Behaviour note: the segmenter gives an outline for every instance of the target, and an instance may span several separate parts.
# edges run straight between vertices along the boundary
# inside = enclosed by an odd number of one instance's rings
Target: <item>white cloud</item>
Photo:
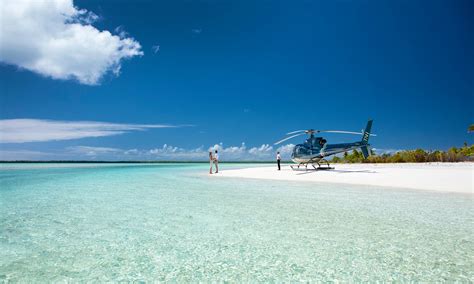
[[[247,148],[243,142],[240,146],[233,146],[225,147],[222,143],[206,148],[202,146],[197,148],[189,149],[182,148],[165,144],[163,146],[151,149],[125,149],[105,147],[85,146],[77,146],[69,147],[62,151],[57,151],[49,153],[20,150],[0,150],[0,160],[98,160],[121,161],[202,161],[207,161],[209,151],[218,150],[221,161],[270,161],[275,159],[276,152],[280,151],[284,160],[290,159],[291,150],[294,145],[290,144],[282,146],[276,149],[266,143],[255,147]]]
[[[124,154],[127,155],[136,155],[140,152],[139,151],[138,149],[132,149],[124,151]]]
[[[109,72],[119,75],[122,60],[143,55],[139,42],[130,37],[120,28],[117,35],[113,35],[108,30],[101,31],[90,25],[99,18],[95,14],[84,9],[80,9],[74,6],[72,0],[0,0],[0,61],[55,79],[75,79],[84,84],[93,85],[98,84],[103,76]]]
[[[160,147],[149,149],[123,149],[103,147],[80,146],[70,147],[66,149],[66,153],[61,153],[69,159],[78,160],[88,159],[99,160],[125,160],[162,161],[208,161],[208,152],[218,150],[221,161],[270,161],[275,159],[277,150],[281,152],[283,159],[289,159],[290,157],[288,149],[292,149],[292,144],[286,145],[275,149],[271,146],[267,144],[262,144],[261,146],[248,148],[243,142],[240,146],[232,146],[226,147],[221,143],[207,148],[202,146],[197,148],[187,149],[165,144]]]
[[[293,144],[282,146],[276,149],[267,144],[262,144],[261,146],[248,148],[244,142],[239,146],[233,146],[225,147],[222,142],[206,148],[207,150],[203,147],[192,149],[185,149],[171,146],[166,144],[162,147],[149,150],[148,153],[152,155],[151,159],[164,160],[207,160],[210,151],[215,152],[213,151],[217,150],[222,161],[269,161],[275,159],[276,152],[281,151],[283,159],[289,159],[291,151],[287,151],[292,148]]]
[[[291,156],[292,151],[295,146],[294,144],[285,144],[287,145],[283,145],[278,148],[277,151],[279,151],[283,159],[289,159]]]
[[[73,147],[68,147],[68,150],[73,153],[82,155],[91,156],[95,156],[103,154],[120,153],[122,153],[122,150],[117,148],[100,147],[80,146],[71,146]]]
[[[137,157],[142,157],[148,160],[184,160],[189,161],[206,160],[208,155],[206,151],[201,147],[192,149],[185,149],[165,144],[161,147],[148,150],[137,153]]]
[[[372,148],[373,151],[378,155],[389,154],[391,155],[404,150],[400,149],[386,149]]]
[[[273,151],[273,147],[268,144],[264,144],[259,147],[254,147],[250,149],[249,148],[249,153],[252,154],[271,154]]]
[[[24,150],[4,150],[0,149],[0,160],[5,161],[10,161],[31,160],[38,160],[53,159],[57,156],[51,153],[50,153],[38,151]]]
[[[35,119],[7,119],[5,120],[0,120],[0,143],[13,143],[36,142],[60,140],[67,140],[84,138],[89,137],[99,137],[117,135],[133,131],[141,131],[152,128],[169,128],[178,126],[159,124],[125,124],[89,121],[59,121]]]
[[[208,151],[213,151],[218,150],[222,157],[225,157],[225,159],[233,161],[267,161],[274,160],[276,152],[280,152],[281,155],[284,160],[290,160],[292,150],[295,145],[291,144],[283,145],[275,149],[272,145],[266,144],[262,144],[261,146],[255,147],[247,148],[245,143],[243,143],[239,146],[224,147],[222,143],[209,147]]]
[[[130,35],[126,32],[124,27],[123,26],[119,26],[115,28],[114,31],[120,38],[125,38],[129,36]]]

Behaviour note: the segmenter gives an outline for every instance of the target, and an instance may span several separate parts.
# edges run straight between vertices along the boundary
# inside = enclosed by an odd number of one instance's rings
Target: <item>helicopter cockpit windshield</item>
[[[310,153],[309,149],[305,145],[299,144],[300,145],[296,145],[293,150],[293,157],[298,156],[300,156],[309,155]]]

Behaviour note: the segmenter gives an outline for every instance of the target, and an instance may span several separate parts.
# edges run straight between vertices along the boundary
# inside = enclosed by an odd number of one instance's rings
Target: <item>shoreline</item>
[[[356,164],[330,164],[336,169],[332,170],[297,170],[292,170],[289,165],[282,165],[281,171],[276,170],[276,165],[267,167],[257,167],[234,169],[222,169],[219,174],[213,176],[222,177],[275,180],[303,182],[363,185],[435,191],[442,192],[474,194],[474,162],[463,162],[461,163],[415,163],[373,164],[366,163]]]

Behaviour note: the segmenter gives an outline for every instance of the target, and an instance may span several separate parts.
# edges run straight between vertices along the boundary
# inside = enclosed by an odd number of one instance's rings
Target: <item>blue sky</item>
[[[0,45],[0,159],[168,159],[203,158],[208,148],[217,144],[229,159],[271,159],[276,149],[272,144],[289,131],[308,128],[359,131],[370,117],[374,119],[374,132],[379,135],[371,139],[373,147],[387,151],[412,148],[441,149],[474,142],[474,134],[466,134],[468,125],[474,123],[474,12],[473,1],[124,1],[76,1],[58,0],[21,7],[18,1],[4,0]],[[327,135],[328,143],[358,140],[357,136]],[[301,142],[297,138],[289,143]]]

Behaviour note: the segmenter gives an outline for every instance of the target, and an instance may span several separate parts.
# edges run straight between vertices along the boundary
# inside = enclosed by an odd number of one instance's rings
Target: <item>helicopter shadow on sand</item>
[[[331,169],[330,172],[334,172],[343,174],[346,173],[366,173],[375,174],[379,172],[372,170],[341,170]],[[327,171],[329,170],[313,169],[306,169],[308,170],[303,170],[300,172],[295,174],[297,175],[301,175],[305,174],[314,173],[322,171]]]

